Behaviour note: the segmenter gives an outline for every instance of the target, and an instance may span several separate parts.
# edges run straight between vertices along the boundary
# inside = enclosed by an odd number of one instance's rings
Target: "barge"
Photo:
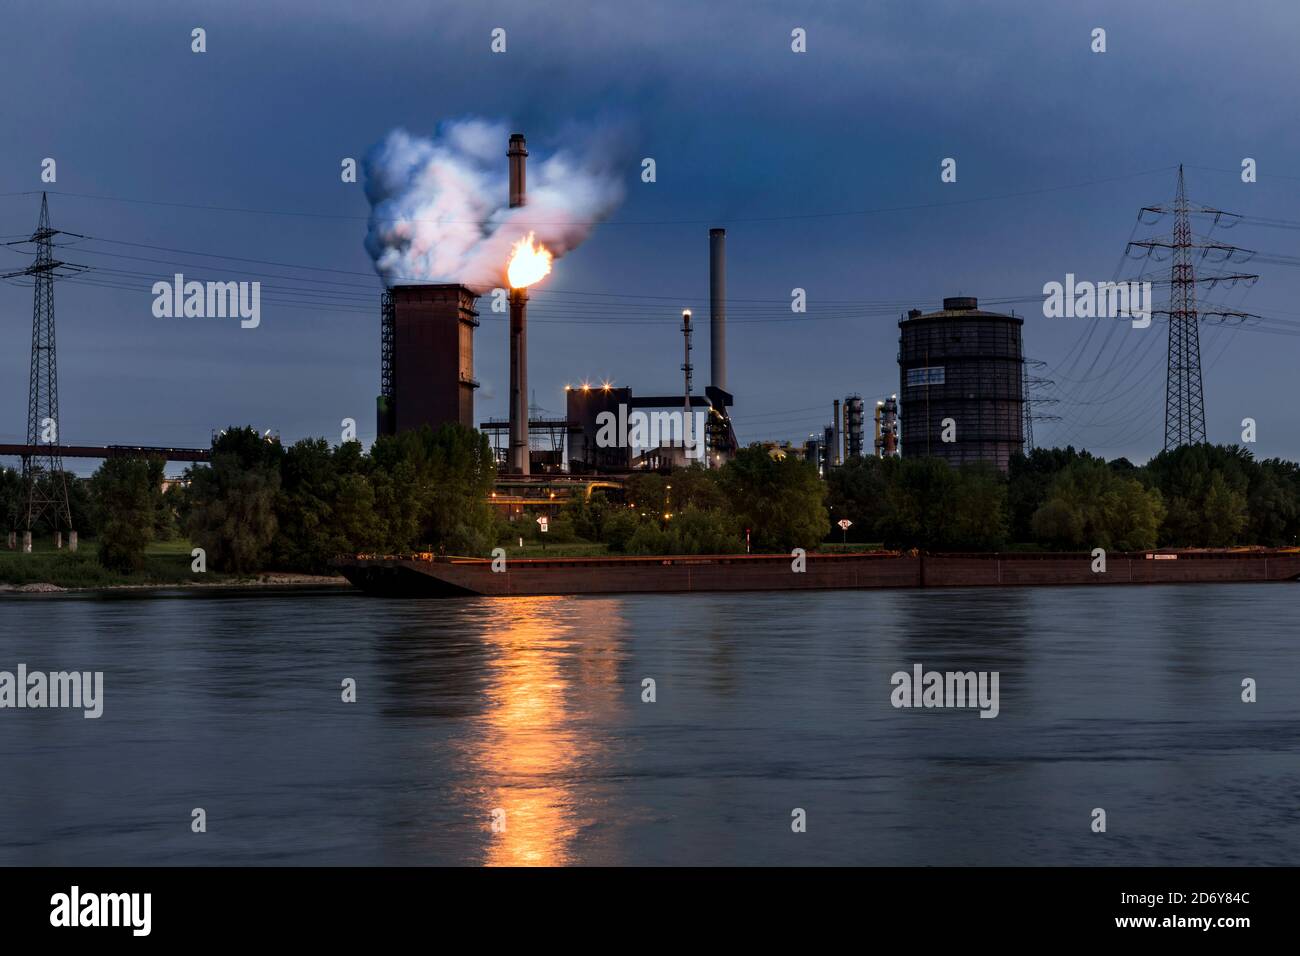
[[[1134,584],[1269,582],[1300,580],[1300,548],[1281,549],[1175,550],[1107,554],[1104,572],[1094,571],[1094,557],[1088,553],[1010,553],[932,554],[910,552],[808,553],[799,572],[791,554],[594,557],[511,559],[494,560],[418,554],[340,558],[336,564],[340,573],[356,586],[373,595],[408,597],[525,596],[714,591],[766,591],[987,586],[1115,585]]]

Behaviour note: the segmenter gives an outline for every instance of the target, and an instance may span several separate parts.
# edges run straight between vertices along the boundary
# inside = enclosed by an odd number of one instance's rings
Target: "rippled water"
[[[0,670],[104,670],[104,717],[86,721],[78,711],[0,709],[0,863],[9,864],[831,864],[1296,864],[1300,856],[1300,657],[1294,584],[497,599],[442,602],[384,601],[352,593],[0,598]],[[998,670],[1001,716],[981,720],[975,710],[894,709],[889,675],[917,663],[935,670]],[[1241,703],[1242,678],[1258,680],[1258,703]],[[791,832],[792,809],[807,811],[807,833]],[[356,679],[358,702],[342,703],[340,683]],[[207,833],[189,829],[195,807],[207,810]],[[1095,807],[1107,812],[1107,833],[1089,830]],[[642,679],[655,679],[657,701],[642,702]],[[505,832],[492,832],[493,810],[504,810]]]

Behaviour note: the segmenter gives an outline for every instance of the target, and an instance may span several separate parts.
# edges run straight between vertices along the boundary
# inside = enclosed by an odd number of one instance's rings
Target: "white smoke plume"
[[[609,216],[624,197],[614,136],[571,135],[565,138],[566,148],[544,156],[530,144],[526,178],[526,206],[509,209],[507,146],[511,129],[504,123],[471,118],[442,123],[432,140],[397,128],[371,150],[364,161],[366,193],[372,207],[365,245],[386,285],[425,282],[457,282],[479,292],[506,284],[505,269],[512,244],[532,231],[557,259],[584,242],[596,224]]]

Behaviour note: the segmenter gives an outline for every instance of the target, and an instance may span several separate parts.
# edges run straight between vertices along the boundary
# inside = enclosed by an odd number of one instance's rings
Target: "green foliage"
[[[94,475],[91,484],[100,520],[98,558],[104,568],[121,573],[135,572],[144,568],[146,547],[155,537],[160,514],[165,510],[162,488],[163,462],[159,459],[110,458],[104,461]]]
[[[1239,543],[1252,520],[1247,509],[1251,478],[1260,470],[1250,452],[1238,446],[1215,446],[1203,444],[1178,448],[1156,455],[1146,467],[1164,497],[1168,509],[1160,533],[1160,543],[1171,546],[1218,547]]]
[[[1098,459],[1079,457],[1067,464],[1054,478],[1048,488],[1045,501],[1034,514],[1031,523],[1034,538],[1061,550],[1090,550],[1097,547],[1129,551],[1154,548],[1164,508],[1160,493],[1154,489],[1148,490],[1135,477],[1127,477]]]
[[[813,548],[829,531],[829,516],[825,506],[826,488],[811,463],[792,457],[776,458],[760,445],[755,444],[738,452],[721,470],[720,482],[730,510],[742,529],[749,528],[754,551],[788,551],[795,547]]]
[[[876,541],[880,539],[880,525],[886,515],[885,494],[899,460],[894,458],[851,458],[840,467],[832,470],[826,480],[828,492],[827,497],[833,539],[854,542]],[[842,534],[836,523],[845,517],[853,523],[846,534]]]
[[[326,573],[336,555],[352,550],[369,550],[377,545],[374,493],[363,471],[364,460],[358,442],[347,442],[333,449],[324,438],[300,440],[287,450],[281,465],[281,485],[275,508],[278,528],[273,548],[273,561],[278,567],[315,573]]]
[[[264,438],[250,427],[228,429],[214,440],[210,466],[190,468],[189,509],[187,532],[191,540],[206,551],[208,566],[219,571],[246,573],[262,569],[269,564],[272,544],[277,531],[276,503],[280,488],[280,464],[285,454],[278,441]]]
[[[898,460],[885,494],[885,514],[878,525],[887,546],[897,548],[922,548],[934,550],[980,550],[996,548],[1004,542],[1007,518],[1006,484],[990,465],[969,465],[954,469],[941,459],[913,458]]]
[[[604,525],[613,508],[603,491],[592,492],[590,498],[579,494],[566,505],[563,513],[571,524],[576,537],[585,541],[594,542],[604,541]]]
[[[400,551],[426,547],[447,553],[484,554],[495,542],[498,526],[486,500],[495,480],[495,463],[486,435],[452,422],[441,427],[436,433],[426,426],[422,429],[379,438],[371,449],[371,480],[374,491],[374,508],[381,540],[387,549]]]
[[[26,505],[21,474],[12,468],[0,468],[0,519],[4,524],[3,531],[19,528]]]
[[[1300,465],[1274,458],[1260,462],[1252,476],[1248,494],[1249,521],[1247,537],[1251,543],[1276,547],[1296,544],[1300,537]]]
[[[641,520],[634,510],[627,508],[615,509],[605,520],[603,527],[603,539],[608,545],[611,551],[619,552],[626,551],[631,540],[640,526]]]
[[[1009,534],[1014,541],[1029,541],[1037,537],[1032,526],[1035,515],[1047,501],[1049,487],[1059,473],[1077,461],[1101,462],[1098,458],[1070,446],[1063,449],[1034,448],[1028,455],[1015,455],[1010,461],[1008,475]]]
[[[738,519],[717,508],[705,508],[690,505],[675,513],[668,523],[673,554],[722,554],[744,552],[743,530],[739,525]]]

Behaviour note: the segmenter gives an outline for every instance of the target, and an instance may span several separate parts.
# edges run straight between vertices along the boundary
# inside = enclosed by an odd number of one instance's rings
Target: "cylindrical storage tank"
[[[1012,456],[1023,450],[1022,318],[980,310],[974,297],[945,298],[943,310],[926,314],[913,309],[899,324],[901,450],[904,457],[938,456],[953,465],[985,461],[1006,472]]]

